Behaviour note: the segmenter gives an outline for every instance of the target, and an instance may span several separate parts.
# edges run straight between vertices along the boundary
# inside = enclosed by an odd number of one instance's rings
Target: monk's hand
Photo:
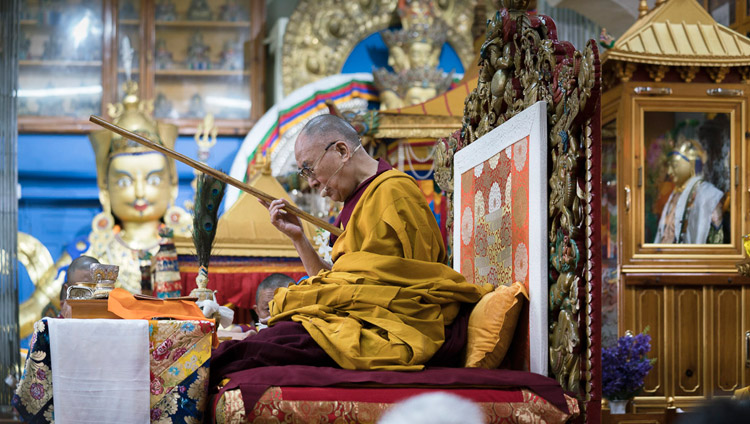
[[[277,199],[269,203],[259,200],[269,211],[272,224],[281,232],[294,241],[303,238],[304,236],[300,219],[296,216],[284,210],[284,207],[290,204],[284,199]]]

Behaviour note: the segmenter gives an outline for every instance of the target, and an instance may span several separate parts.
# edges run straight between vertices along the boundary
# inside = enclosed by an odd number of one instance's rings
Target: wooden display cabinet
[[[618,122],[621,144],[621,160],[618,164],[622,196],[619,208],[621,223],[621,271],[625,273],[663,272],[736,273],[735,264],[743,259],[742,235],[749,232],[746,188],[750,185],[745,168],[747,153],[745,145],[750,90],[745,84],[659,83],[628,82],[622,85],[622,122]],[[690,179],[681,187],[675,184],[670,163],[673,159],[695,169],[689,169],[700,179],[693,186]],[[670,220],[675,222],[673,229],[677,234],[667,234],[667,226]],[[680,196],[683,190],[692,190],[691,196]],[[696,149],[687,145],[691,140],[697,143]]]
[[[609,229],[612,240],[616,239],[618,335],[622,335],[628,330],[638,333],[648,328],[652,339],[649,357],[657,360],[645,380],[643,391],[631,403],[635,414],[663,412],[668,405],[688,410],[705,402],[706,398],[731,396],[735,390],[750,384],[750,278],[738,274],[737,264],[746,260],[742,237],[750,232],[750,178],[748,145],[750,110],[750,72],[750,39],[713,21],[704,8],[692,0],[669,0],[648,11],[603,55],[603,82],[602,110],[603,134],[616,134],[616,178],[612,181],[615,195],[604,199],[611,214]],[[733,12],[727,19],[739,24],[746,0],[709,0],[714,12]],[[616,197],[616,208],[610,203]]]
[[[750,92],[745,84],[632,81],[619,84],[603,96],[603,128],[617,128],[617,223],[619,286],[618,295],[618,333],[640,332],[647,328],[652,338],[652,347],[649,357],[657,359],[646,380],[642,395],[635,398],[633,413],[658,413],[671,403],[685,410],[700,405],[707,398],[732,395],[733,391],[750,384],[750,350],[750,279],[737,274],[735,265],[743,259],[742,235],[749,231],[747,202],[750,176],[744,166],[748,162],[746,140]],[[657,240],[658,227],[674,186],[665,168],[670,156],[676,154],[669,136],[685,130],[684,121],[694,125],[693,133],[707,149],[713,178],[704,174],[704,178],[713,182],[723,194],[721,202],[723,241],[713,244],[703,241],[662,243]]]
[[[617,129],[616,228],[609,233],[618,240],[618,333],[640,332],[647,328],[652,338],[650,357],[656,359],[654,367],[647,377],[642,395],[635,398],[632,413],[658,413],[671,404],[684,408],[693,408],[713,396],[731,396],[734,390],[750,384],[750,309],[750,279],[737,274],[735,264],[743,259],[742,235],[749,231],[747,202],[750,177],[744,166],[748,162],[746,144],[749,93],[745,84],[727,84],[633,81],[622,83],[608,90],[603,97],[603,130]],[[725,194],[722,199],[724,240],[720,243],[657,243],[656,233],[663,209],[673,188],[664,167],[674,147],[666,139],[686,120],[695,125],[694,135],[713,151],[713,167],[720,167],[719,178],[713,180]]]
[[[141,99],[154,99],[154,118],[178,125],[181,134],[193,134],[207,113],[213,113],[220,135],[244,135],[264,111],[264,51],[262,43],[265,18],[265,2],[261,0],[103,0],[83,3],[70,0],[22,0],[21,50],[19,80],[19,131],[24,132],[88,132],[96,128],[88,122],[88,115],[97,114],[107,117],[107,105],[122,98],[122,86],[128,76],[139,84]],[[132,51],[129,71],[123,53],[129,44]]]

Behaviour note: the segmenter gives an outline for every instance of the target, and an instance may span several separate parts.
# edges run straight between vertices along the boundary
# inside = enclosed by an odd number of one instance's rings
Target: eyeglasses
[[[330,148],[340,140],[334,140],[326,146],[324,150],[321,154],[313,163],[311,167],[307,167],[304,163],[301,168],[298,170],[298,174],[303,178],[307,179],[311,179],[315,178],[315,174],[314,170]]]

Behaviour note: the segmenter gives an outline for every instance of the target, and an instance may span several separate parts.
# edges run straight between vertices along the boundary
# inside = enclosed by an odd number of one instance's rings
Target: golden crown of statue
[[[690,162],[694,167],[699,160],[701,165],[706,163],[707,155],[705,150],[697,140],[680,137],[677,141],[674,148],[670,154],[671,155],[677,155]]]
[[[438,94],[445,92],[449,89],[453,80],[453,73],[446,73],[439,69],[435,68],[422,67],[422,68],[409,69],[399,73],[390,72],[384,68],[377,69],[373,71],[373,81],[380,91],[390,90],[396,92],[400,97],[404,97],[410,88],[435,88]]]
[[[136,82],[129,80],[123,84],[124,97],[121,103],[108,105],[108,113],[115,124],[145,137],[168,148],[173,149],[177,136],[177,127],[173,125],[157,122],[149,115],[153,110],[153,101],[140,101],[137,94],[138,86]],[[153,150],[106,130],[100,130],[89,135],[90,140],[95,153],[97,168],[97,179],[100,190],[106,190],[106,178],[110,159],[115,155],[124,154],[151,153]],[[173,159],[169,159],[170,175],[170,182],[174,185],[178,183],[176,170]]]

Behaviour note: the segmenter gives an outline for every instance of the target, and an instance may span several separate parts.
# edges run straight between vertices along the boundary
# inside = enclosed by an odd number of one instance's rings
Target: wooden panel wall
[[[636,411],[644,411],[674,402],[675,406],[688,408],[699,404],[706,397],[731,396],[735,390],[750,385],[750,370],[747,358],[748,353],[746,332],[750,331],[750,286],[743,276],[732,275],[662,276],[625,275],[621,293],[620,335],[629,330],[636,334],[648,327],[652,340],[651,358],[657,358],[654,367],[647,377],[642,395],[636,398]]]

